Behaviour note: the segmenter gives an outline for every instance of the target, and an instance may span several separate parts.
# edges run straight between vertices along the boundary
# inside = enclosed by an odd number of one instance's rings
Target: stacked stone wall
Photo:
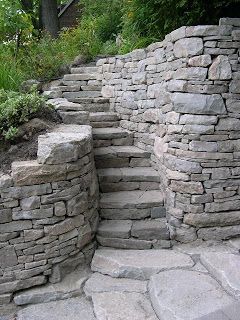
[[[59,282],[65,273],[74,270],[78,265],[88,263],[94,250],[93,240],[98,222],[98,186],[92,149],[92,135],[90,126],[61,125],[53,132],[39,136],[38,147],[38,160],[13,162],[11,175],[1,174],[0,179],[0,303],[10,302],[12,292],[48,282]]]
[[[159,170],[167,208],[168,223],[172,239],[183,242],[188,242],[200,238],[205,240],[212,239],[225,239],[240,235],[240,86],[240,19],[222,18],[219,25],[187,27],[182,27],[172,32],[161,42],[155,43],[144,49],[135,50],[129,54],[99,60],[98,64],[103,83],[102,95],[110,99],[112,108],[119,113],[122,127],[134,132],[135,145],[152,152],[152,163]]]

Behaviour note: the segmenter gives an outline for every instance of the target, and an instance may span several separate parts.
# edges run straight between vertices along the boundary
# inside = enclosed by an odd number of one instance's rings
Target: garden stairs
[[[109,99],[102,97],[101,90],[101,82],[98,78],[98,68],[93,64],[70,69],[72,73],[65,75],[61,84],[55,90],[61,91],[63,98],[68,99],[58,107],[60,115],[65,123],[85,124],[89,123],[93,128],[93,138],[96,168],[97,168],[100,190],[100,216],[101,220],[98,227],[97,236],[98,243],[102,246],[107,247],[130,249],[146,249],[170,246],[169,235],[166,223],[164,203],[163,196],[159,188],[160,184],[159,175],[157,171],[151,167],[150,153],[134,146],[134,140],[133,133],[120,127],[120,122],[117,113],[111,111]]]

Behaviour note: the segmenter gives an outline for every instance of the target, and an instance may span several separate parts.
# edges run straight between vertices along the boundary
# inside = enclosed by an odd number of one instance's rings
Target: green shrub
[[[45,108],[51,108],[45,104],[45,99],[41,96],[35,91],[27,94],[19,94],[18,92],[8,91],[1,89],[0,92],[0,140],[11,140],[15,138],[18,132],[18,127],[23,124],[27,122],[34,117]]]

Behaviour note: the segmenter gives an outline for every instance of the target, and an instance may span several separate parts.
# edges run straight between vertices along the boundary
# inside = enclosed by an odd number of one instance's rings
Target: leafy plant
[[[16,92],[10,91],[6,91],[2,89],[0,92],[0,135],[1,139],[11,140],[15,138],[15,137],[18,132],[18,127],[22,124],[27,122],[34,117],[45,108],[51,108],[45,104],[45,99],[41,96],[35,91],[31,93],[27,94],[20,94]]]

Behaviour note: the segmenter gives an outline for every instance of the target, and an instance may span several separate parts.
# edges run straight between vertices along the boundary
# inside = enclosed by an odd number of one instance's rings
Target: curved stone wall
[[[172,238],[182,242],[188,242],[200,238],[205,240],[212,239],[225,239],[240,235],[240,155],[240,66],[239,62],[240,36],[240,19],[222,18],[219,26],[181,27],[170,34],[161,42],[155,43],[144,49],[135,50],[127,55],[98,60],[99,71],[103,81],[103,96],[111,98],[112,108],[118,112],[121,118],[121,126],[134,132],[136,146],[152,151],[152,162],[159,171],[166,200],[169,227]]]
[[[92,135],[91,126],[61,125],[53,132],[38,137],[38,160],[16,162],[12,163],[12,175],[0,175],[0,182],[0,303],[4,303],[9,301],[13,292],[48,282],[56,282],[60,281],[65,272],[69,272],[77,266],[88,262],[94,250],[93,240],[98,222],[98,185],[92,149]]]

